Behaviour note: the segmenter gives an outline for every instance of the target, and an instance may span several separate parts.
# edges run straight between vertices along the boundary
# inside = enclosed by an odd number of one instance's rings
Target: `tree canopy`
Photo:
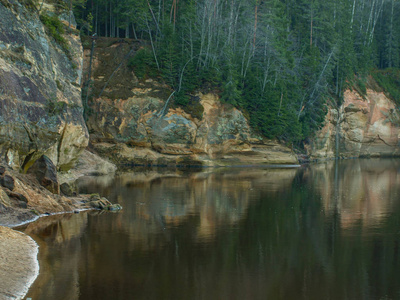
[[[149,41],[149,49],[143,51],[132,64],[142,76],[149,76],[150,71],[142,65],[151,66],[153,75],[161,76],[175,91],[174,98],[175,103],[184,106],[188,103],[191,95],[197,90],[211,90],[219,92],[223,101],[238,107],[245,112],[254,128],[267,137],[280,139],[290,142],[298,142],[310,136],[321,124],[326,112],[326,102],[334,106],[341,103],[344,90],[353,84],[365,85],[366,74],[373,68],[398,68],[400,63],[399,50],[400,27],[398,15],[400,3],[396,0],[190,0],[88,0],[84,6],[81,1],[75,7],[75,14],[84,33],[91,34],[96,32],[99,36],[133,38]]]

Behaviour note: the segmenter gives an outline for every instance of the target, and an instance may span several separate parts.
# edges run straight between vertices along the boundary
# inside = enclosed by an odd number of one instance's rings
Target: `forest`
[[[235,106],[242,110],[256,131],[269,138],[275,138],[288,143],[298,144],[311,136],[314,131],[320,127],[329,106],[336,107],[342,103],[344,90],[354,88],[362,94],[366,92],[369,76],[373,77],[400,104],[399,44],[400,35],[399,1],[389,0],[184,0],[71,0],[70,9],[74,11],[81,34],[136,39],[144,41],[147,46],[142,48],[129,61],[138,78],[157,77],[166,82],[173,90],[172,99],[176,105],[187,106],[197,91],[211,91],[219,93],[222,101]]]

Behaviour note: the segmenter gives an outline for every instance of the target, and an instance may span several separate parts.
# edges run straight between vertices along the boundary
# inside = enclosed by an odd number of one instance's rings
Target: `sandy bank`
[[[37,260],[38,246],[29,236],[6,227],[0,227],[0,299],[22,299],[37,276],[39,272],[39,265]]]

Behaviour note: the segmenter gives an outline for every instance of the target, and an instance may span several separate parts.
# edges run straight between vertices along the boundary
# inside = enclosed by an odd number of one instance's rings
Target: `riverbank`
[[[39,264],[37,259],[38,251],[38,246],[34,240],[28,236],[22,233],[9,228],[0,226],[0,279],[0,299],[22,299],[27,293],[29,288],[39,274]]]
[[[58,183],[68,183],[67,189],[63,188],[59,194],[54,194],[42,186],[35,176],[31,174],[23,174],[7,166],[5,162],[0,162],[0,266],[0,299],[22,299],[37,276],[39,267],[37,259],[38,245],[28,236],[11,228],[35,221],[41,217],[57,214],[72,213],[92,209],[107,209],[112,203],[98,195],[81,195],[76,191],[73,183],[77,178],[87,175],[100,175],[115,172],[116,167],[92,153],[84,151],[76,164],[75,168],[67,172],[58,174]]]

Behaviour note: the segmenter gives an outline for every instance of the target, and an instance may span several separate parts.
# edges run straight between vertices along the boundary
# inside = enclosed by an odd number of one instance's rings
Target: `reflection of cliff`
[[[395,160],[371,160],[366,160],[338,161],[317,165],[305,172],[305,176],[313,177],[316,182],[315,186],[322,197],[324,207],[326,211],[335,212],[339,212],[342,227],[347,228],[362,221],[362,226],[373,226],[379,224],[393,208],[392,196],[390,193],[394,188],[400,184],[400,176],[398,173],[399,163]]]
[[[192,246],[218,243],[218,236],[223,236],[224,228],[236,227],[247,218],[248,208],[257,203],[264,191],[280,191],[290,186],[297,170],[258,169],[252,170],[239,169],[232,171],[161,174],[155,172],[123,174],[113,180],[107,177],[95,178],[86,181],[87,193],[93,189],[112,200],[116,200],[123,206],[123,210],[117,214],[109,213],[99,215],[82,213],[77,215],[57,216],[42,219],[28,226],[26,232],[34,236],[40,247],[41,274],[28,295],[34,299],[129,299],[136,298],[132,290],[139,291],[149,288],[146,278],[150,278],[152,273],[164,272],[165,262],[159,260],[172,251],[175,258],[186,260]],[[157,296],[152,299],[162,299]]]
[[[161,174],[156,172],[138,173],[129,173],[119,176],[115,182],[110,181],[108,186],[105,178],[100,179],[102,184],[92,183],[96,190],[102,189],[105,196],[121,204],[124,208],[124,213],[118,215],[116,226],[123,226],[126,231],[138,241],[147,241],[147,246],[151,248],[156,243],[154,234],[163,234],[168,240],[168,231],[186,224],[194,225],[196,238],[202,240],[213,239],[216,234],[217,228],[234,224],[246,217],[247,209],[253,199],[265,188],[273,191],[283,189],[289,186],[296,173],[296,169],[238,169],[232,173],[232,170],[215,172]],[[97,226],[103,226],[100,222]]]
[[[293,299],[364,299],[366,294],[372,299],[397,299],[399,287],[397,274],[400,267],[398,256],[399,237],[397,233],[400,213],[397,170],[400,166],[396,161],[369,161],[339,161],[326,164],[312,165],[296,170],[252,170],[236,169],[227,171],[218,169],[213,172],[158,174],[154,172],[121,175],[113,181],[86,182],[91,186],[87,191],[96,190],[112,200],[116,200],[125,207],[122,212],[88,216],[83,234],[79,230],[62,244],[58,244],[62,230],[56,224],[39,235],[53,238],[42,239],[48,246],[42,246],[48,253],[41,259],[43,280],[33,286],[32,299],[60,299],[60,295],[68,295],[69,299]],[[71,220],[82,215],[72,215]]]
[[[28,225],[24,232],[33,237],[39,246],[40,273],[35,282],[36,289],[27,295],[33,299],[77,299],[79,294],[79,268],[82,263],[80,256],[81,247],[80,238],[87,225],[87,214],[83,213],[78,215],[69,214],[49,216]],[[64,287],[63,293],[60,293],[60,286]]]

